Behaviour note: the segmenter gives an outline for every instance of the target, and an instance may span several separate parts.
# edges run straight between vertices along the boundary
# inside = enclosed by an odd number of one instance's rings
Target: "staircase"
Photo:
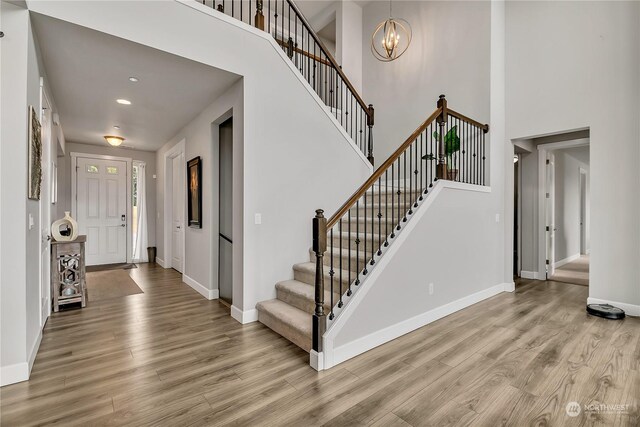
[[[488,127],[448,108],[446,98],[442,94],[434,111],[327,221],[322,210],[317,210],[313,223],[313,244],[308,262],[293,265],[294,279],[276,283],[276,299],[257,303],[258,320],[306,351],[319,355],[322,351],[324,333],[331,328],[333,320],[348,308],[346,304],[359,288],[366,286],[368,276],[401,232],[428,195],[434,181],[443,179],[484,186],[486,172],[484,135],[488,132]]]
[[[367,209],[360,208],[358,217],[355,207],[347,214],[340,233],[336,233],[330,241],[323,263],[328,267],[333,263],[334,267],[333,281],[329,268],[324,269],[325,282],[333,282],[335,286],[331,287],[335,291],[325,290],[324,305],[325,314],[329,315],[334,304],[341,306],[345,298],[350,297],[349,285],[358,286],[355,282],[359,272],[363,271],[365,264],[364,258],[370,259],[371,252],[376,253],[385,241],[377,232],[379,227],[382,234],[386,229],[391,231],[396,224],[391,217],[385,218],[376,216],[379,211],[391,213],[391,205],[404,216],[420,193],[415,191],[411,193],[407,190],[394,191],[383,191],[367,192]],[[312,345],[312,319],[315,309],[315,290],[316,256],[311,249],[309,261],[293,265],[293,279],[280,282],[275,285],[277,298],[257,303],[258,320],[273,330],[308,352]],[[365,227],[370,230],[372,225],[376,233],[364,233]],[[364,207],[364,195],[360,202]],[[395,204],[399,197],[401,204]]]

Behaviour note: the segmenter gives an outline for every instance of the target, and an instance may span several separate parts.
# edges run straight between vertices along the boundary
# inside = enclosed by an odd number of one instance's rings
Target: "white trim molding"
[[[324,341],[323,362],[318,362],[316,366],[323,366],[323,369],[327,369],[399,337],[472,305],[501,293],[505,290],[505,284],[501,283],[433,309],[358,339],[336,348],[333,347],[333,340],[326,337]]]
[[[166,262],[162,259],[156,256],[155,261],[157,264],[163,268],[170,268],[164,263]]]
[[[42,329],[40,329],[34,341],[27,361],[7,366],[3,366],[0,370],[0,387],[21,382],[28,380],[39,349],[42,338]]]
[[[529,271],[521,270],[520,275],[520,277],[525,279],[540,280],[546,280],[546,274],[542,274],[542,276],[539,272],[533,271]]]
[[[231,307],[231,317],[238,321],[239,323],[244,324],[250,323],[258,321],[258,311],[255,309],[244,311],[233,305]]]
[[[219,293],[218,289],[209,289],[192,278],[183,273],[182,277],[182,281],[193,289],[200,294],[209,300],[218,299],[219,297]]]
[[[558,268],[563,266],[567,264],[580,258],[580,253],[578,253],[558,261],[554,263],[554,268]]]
[[[625,311],[626,315],[633,316],[640,316],[640,305],[619,302],[603,299],[588,297],[587,304],[608,304],[620,308]]]

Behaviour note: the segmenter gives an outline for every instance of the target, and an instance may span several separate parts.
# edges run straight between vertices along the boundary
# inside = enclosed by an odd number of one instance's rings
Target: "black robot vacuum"
[[[586,308],[588,314],[608,319],[617,320],[625,318],[625,313],[622,309],[612,306],[608,304],[588,304]]]

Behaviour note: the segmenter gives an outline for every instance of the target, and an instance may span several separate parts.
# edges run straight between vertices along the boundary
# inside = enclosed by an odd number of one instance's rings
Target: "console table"
[[[87,300],[87,292],[85,278],[85,249],[86,235],[79,235],[75,241],[60,241],[52,240],[51,245],[51,291],[53,308],[54,312],[58,312],[61,305],[76,303],[81,303],[81,307],[85,307]]]

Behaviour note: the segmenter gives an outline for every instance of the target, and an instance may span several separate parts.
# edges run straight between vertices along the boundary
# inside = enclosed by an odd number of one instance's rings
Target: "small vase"
[[[64,218],[58,220],[53,223],[51,227],[51,232],[53,236],[56,241],[73,241],[77,238],[78,234],[78,225],[76,221],[70,216],[70,212],[66,211]],[[61,234],[61,227],[67,227],[70,232],[66,235]]]

